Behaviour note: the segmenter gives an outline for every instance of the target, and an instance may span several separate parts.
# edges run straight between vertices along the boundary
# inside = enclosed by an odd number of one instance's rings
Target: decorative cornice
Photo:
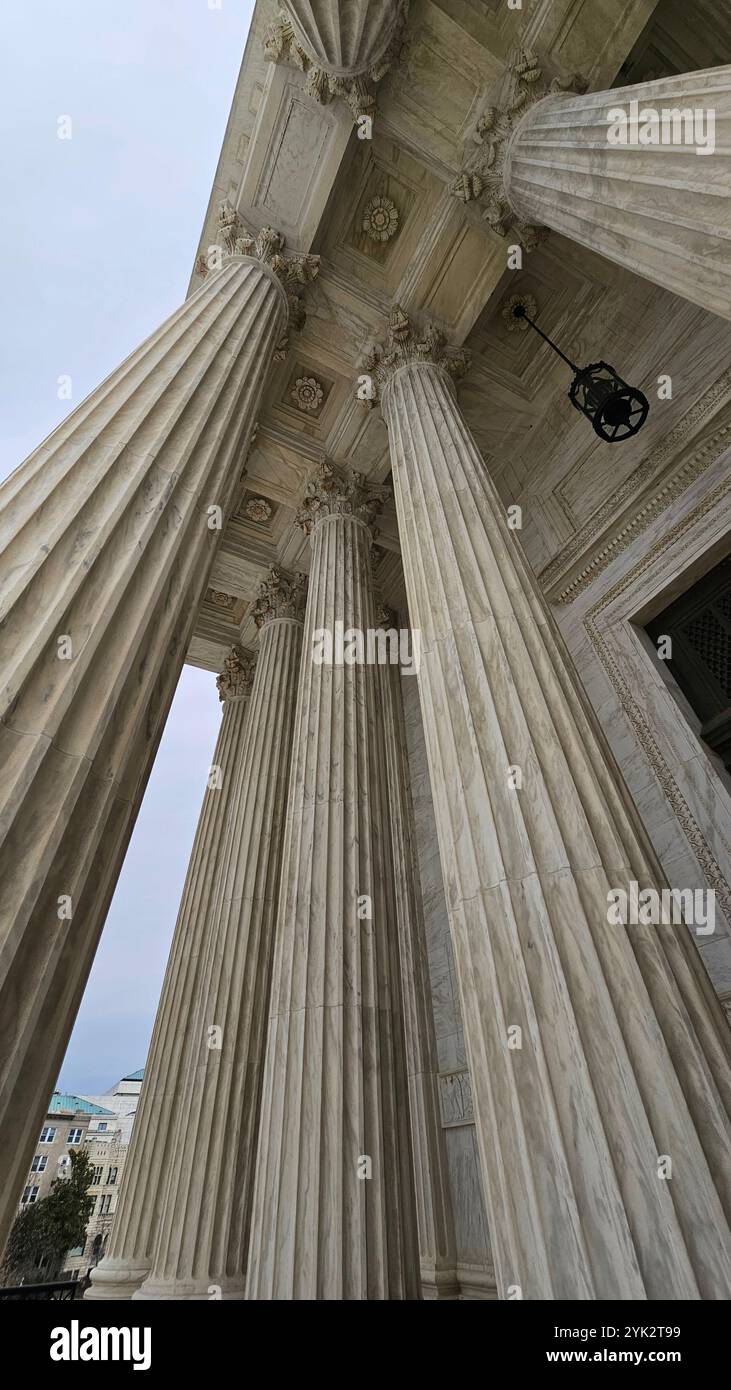
[[[305,89],[319,104],[327,104],[334,99],[342,99],[348,106],[356,123],[363,116],[373,116],[376,106],[374,87],[388,71],[402,60],[406,46],[405,31],[409,0],[394,0],[395,16],[387,42],[376,59],[359,71],[336,71],[323,63],[322,59],[307,49],[302,36],[296,30],[289,15],[282,9],[265,30],[263,45],[266,58],[275,63],[287,63],[302,71],[306,79]]]
[[[521,119],[530,108],[548,95],[560,92],[585,92],[588,84],[585,79],[576,74],[568,78],[546,78],[536,54],[521,48],[514,51],[507,63],[505,95],[502,104],[485,108],[473,132],[472,141],[476,148],[467,155],[464,168],[450,188],[451,193],[465,203],[478,199],[484,207],[483,217],[499,235],[506,236],[512,229],[528,251],[534,249],[543,234],[543,230],[525,222],[514,213],[509,200],[506,183],[508,147]]]
[[[731,399],[731,368],[723,373],[651,452],[538,575],[539,583],[551,601],[562,605],[573,602],[652,522],[668,505],[685,491],[715,460],[731,441],[731,412],[726,411],[706,436],[700,438],[681,461],[675,471],[635,508],[626,522],[558,592],[553,592],[612,519],[621,515],[622,509],[631,504],[657,475],[663,464],[673,460],[697,425]]]
[[[252,691],[257,655],[233,645],[224,662],[224,669],[217,679],[216,683],[220,700],[224,702],[248,699]]]
[[[377,533],[374,523],[391,495],[390,488],[369,483],[363,474],[355,471],[346,471],[327,459],[323,459],[316,470],[306,482],[302,503],[295,516],[295,524],[307,534],[311,535],[318,523],[331,516],[349,516],[359,520],[370,528],[372,539]]]
[[[301,573],[291,573],[275,565],[270,569],[266,578],[260,583],[258,594],[252,609],[252,615],[256,626],[259,630],[270,621],[280,618],[288,618],[302,621],[306,604],[307,576]]]
[[[407,313],[398,305],[394,305],[390,313],[387,341],[385,345],[375,345],[364,355],[359,371],[372,379],[372,394],[367,398],[359,398],[361,404],[368,409],[381,397],[382,391],[399,368],[414,363],[427,363],[441,367],[456,381],[466,374],[471,360],[469,351],[463,348],[452,348],[447,345],[446,334],[433,324],[427,324],[423,330],[418,330]]]

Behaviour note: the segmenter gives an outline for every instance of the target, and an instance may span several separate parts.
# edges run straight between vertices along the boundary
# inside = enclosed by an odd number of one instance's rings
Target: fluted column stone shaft
[[[731,65],[587,95],[554,93],[530,106],[507,141],[503,183],[509,204],[520,221],[551,228],[682,297],[731,319]],[[713,113],[715,151],[699,155],[693,143],[635,144],[610,143],[608,114],[623,109],[629,119],[636,101],[638,111],[700,112],[703,123]],[[637,138],[650,126],[637,124]],[[707,125],[699,129],[704,139]]]
[[[225,676],[219,682],[224,701],[221,725],[193,846],[144,1073],[142,1089],[110,1239],[102,1262],[92,1272],[92,1282],[85,1299],[129,1299],[149,1273],[160,1218],[161,1196],[168,1173],[180,1162],[177,1141],[181,1115],[186,1120],[190,1102],[188,1066],[193,1037],[189,1022],[194,1013],[211,951],[216,922],[211,900],[221,876],[232,806],[239,786],[234,771],[240,766],[255,664],[250,654],[231,653]]]
[[[318,634],[374,628],[370,571],[371,489],[341,487],[331,472],[315,484],[306,504],[306,527],[312,530],[312,553],[301,678],[296,714],[292,774],[289,786],[247,1288],[249,1299],[388,1299],[418,1295],[418,1257],[413,1202],[402,1020],[399,1005],[397,932],[387,814],[384,750],[377,674],[374,665],[317,662]]]
[[[388,350],[374,353],[369,365],[379,386],[389,434],[399,526],[411,622],[422,633],[419,685],[442,864],[454,946],[491,1236],[501,1294],[541,1299],[727,1298],[731,1289],[729,1232],[729,1031],[686,926],[610,925],[607,892],[632,882],[662,890],[662,875],[569,659],[460,411],[450,375],[464,366],[433,329],[419,340],[399,313]]]
[[[0,668],[0,754],[4,771],[0,799],[0,1117],[5,1137],[0,1160],[0,1245],[7,1231],[60,1065],[181,667],[223,524],[237,499],[242,450],[251,434],[268,368],[287,323],[286,258],[264,263],[272,242],[263,247],[261,233],[252,254],[235,254],[90,396],[6,482],[0,492]],[[311,259],[299,257],[295,274],[311,279]]]
[[[400,57],[409,0],[348,0],[347,4],[332,5],[331,0],[281,0],[280,11],[264,32],[264,50],[270,61],[291,63],[306,75],[306,91],[322,104],[341,97],[348,104],[355,120],[375,112],[374,86]]]
[[[404,716],[398,662],[379,664],[388,793],[388,813],[391,835],[409,1096],[409,1107],[414,1170],[414,1181],[423,1298],[454,1298],[459,1292],[454,1222],[446,1151],[438,1094],[438,1071],[425,933],[410,796]],[[376,620],[397,639],[394,615],[381,607]]]
[[[210,960],[193,1014],[179,1022],[192,1036],[177,1161],[168,1167],[168,1183],[161,1197],[152,1268],[136,1299],[243,1298],[258,1126],[262,1066],[268,1019],[274,921],[281,864],[283,822],[301,654],[304,583],[301,577],[290,582],[279,576],[279,600],[265,609],[246,733],[238,766],[232,770],[235,786],[228,808],[230,827],[210,905],[201,904],[201,916],[212,916]]]

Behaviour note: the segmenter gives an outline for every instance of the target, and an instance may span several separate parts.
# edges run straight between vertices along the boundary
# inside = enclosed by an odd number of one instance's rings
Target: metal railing
[[[82,1298],[84,1293],[91,1283],[88,1271],[85,1276],[77,1280],[68,1280],[37,1284],[25,1284],[9,1287],[0,1287],[0,1300],[67,1301],[73,1301]]]

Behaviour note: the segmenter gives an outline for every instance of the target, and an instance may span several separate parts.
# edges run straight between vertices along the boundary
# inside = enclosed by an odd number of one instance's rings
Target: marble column
[[[0,1122],[5,1137],[0,1158],[0,1245],[11,1221],[74,1020],[207,581],[222,527],[238,498],[242,456],[252,430],[271,361],[287,327],[288,283],[313,277],[317,258],[282,256],[282,239],[267,228],[255,240],[226,229],[231,254],[191,297],[79,406],[0,489],[0,666],[2,673],[0,751],[4,772],[0,797]]]
[[[280,11],[264,34],[264,50],[270,61],[291,63],[306,75],[306,89],[318,102],[325,103],[339,97],[347,103],[356,121],[363,116],[373,116],[376,105],[374,87],[398,59],[403,45],[408,0],[349,0],[349,4],[334,6],[331,0],[280,0]]]
[[[403,1027],[399,1001],[397,924],[388,822],[384,747],[377,670],[351,642],[352,630],[363,636],[375,625],[370,570],[371,525],[385,493],[325,463],[308,485],[298,520],[313,540],[301,679],[296,712],[292,773],[289,785],[247,1287],[247,1297],[267,1299],[397,1299],[417,1296],[419,1275],[408,1122]]]
[[[609,906],[610,890],[664,887],[659,867],[553,622],[455,399],[453,377],[465,369],[465,353],[448,351],[438,330],[417,333],[402,310],[393,310],[389,344],[367,360],[388,426],[402,554],[412,626],[422,633],[419,684],[440,849],[456,961],[491,1237],[502,1296],[541,1299],[723,1299],[731,1293],[731,1254],[727,1223],[731,1169],[727,1117],[730,1032],[686,926],[615,925]]]
[[[410,793],[399,658],[400,636],[395,613],[383,605],[377,606],[376,623],[384,636],[384,653],[389,659],[379,664],[388,796],[388,816],[390,825],[406,1053],[422,1297],[426,1299],[451,1299],[459,1296],[455,1234],[446,1149],[438,1093],[438,1067],[427,954]],[[409,679],[414,679],[417,649],[411,640],[410,651]]]
[[[672,292],[726,318],[731,318],[731,158],[731,66],[674,76],[622,88],[584,94],[560,89],[568,84],[544,81],[537,59],[521,53],[512,64],[505,103],[484,113],[475,132],[480,146],[452,190],[466,200],[476,196],[486,204],[486,217],[498,231],[533,234],[537,226],[553,229]]]
[[[274,922],[281,864],[283,823],[301,657],[305,588],[305,578],[274,569],[262,585],[253,614],[261,635],[246,732],[237,766],[232,770],[234,789],[226,810],[228,823],[215,883],[209,882],[209,900],[200,904],[198,931],[211,942],[203,984],[193,1010],[178,1017],[179,1032],[190,1032],[190,1060],[180,1114],[177,1148],[167,1168],[167,1184],[160,1192],[151,1272],[134,1297],[138,1299],[243,1299],[261,1090],[262,1066],[268,1018]]]
[[[190,860],[146,1065],[141,1095],[110,1239],[104,1258],[92,1272],[92,1282],[85,1299],[129,1299],[149,1273],[160,1216],[161,1193],[171,1169],[179,1164],[178,1139],[179,1119],[186,1119],[190,1100],[188,1072],[192,1039],[189,1021],[197,1005],[213,946],[216,919],[212,909],[213,890],[219,879],[238,780],[255,666],[254,654],[233,648],[218,679],[220,698],[224,701],[222,719]]]

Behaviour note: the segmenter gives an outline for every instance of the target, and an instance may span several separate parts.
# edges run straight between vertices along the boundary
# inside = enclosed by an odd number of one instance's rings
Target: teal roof
[[[48,1107],[48,1113],[71,1112],[82,1112],[94,1115],[114,1115],[114,1112],[103,1108],[77,1095],[66,1093],[54,1092]]]
[[[144,1067],[132,1073],[127,1075],[122,1078],[123,1081],[142,1081],[144,1073]]]

